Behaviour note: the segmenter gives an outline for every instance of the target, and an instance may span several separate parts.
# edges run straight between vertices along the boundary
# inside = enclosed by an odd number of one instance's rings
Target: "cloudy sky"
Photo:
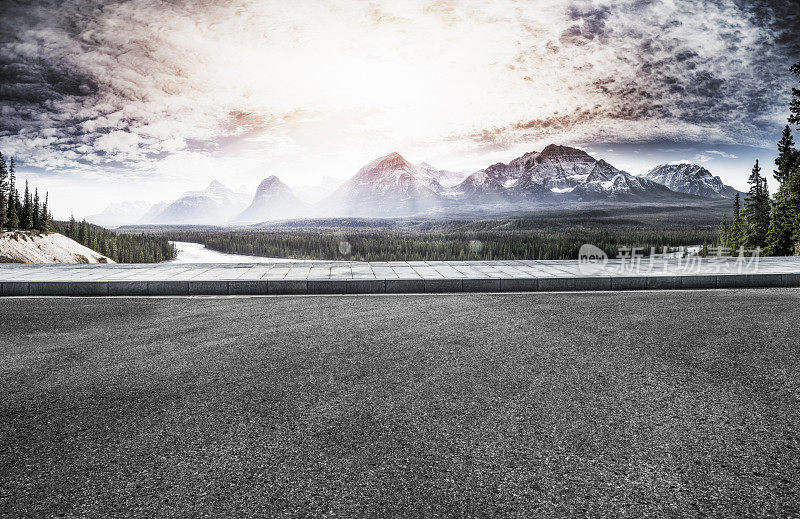
[[[737,187],[743,187],[753,159],[762,158],[771,170],[774,145],[785,122],[792,80],[787,68],[800,57],[800,0],[579,0],[391,1],[236,0],[26,1],[4,0],[0,5],[0,152],[17,157],[22,177],[53,191],[55,212],[91,213],[116,200],[169,200],[185,190],[203,188],[213,177],[230,186],[254,188],[263,177],[274,173],[292,186],[317,185],[326,177],[347,177],[375,157],[397,150],[412,161],[426,161],[449,170],[474,170],[553,143],[577,145],[635,174],[662,162],[685,160],[699,162]]]

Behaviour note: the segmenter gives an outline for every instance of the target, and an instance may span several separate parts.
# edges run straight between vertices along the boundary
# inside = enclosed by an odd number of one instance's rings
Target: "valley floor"
[[[37,516],[167,517],[206,516],[313,516],[718,517],[796,517],[800,490],[800,291],[796,289],[550,294],[246,298],[16,299],[0,302],[3,341],[0,350],[0,506],[6,517]]]

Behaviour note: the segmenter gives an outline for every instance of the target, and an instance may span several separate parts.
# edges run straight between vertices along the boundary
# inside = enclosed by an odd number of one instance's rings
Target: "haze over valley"
[[[252,195],[243,189],[233,190],[215,179],[205,189],[187,192],[175,200],[151,205],[145,202],[128,202],[110,205],[102,213],[87,216],[87,220],[100,225],[113,226],[142,224],[183,225],[247,225],[276,220],[349,216],[378,218],[418,216],[461,216],[497,214],[541,208],[572,207],[576,204],[596,202],[606,204],[653,203],[673,204],[700,203],[704,200],[732,198],[737,191],[697,164],[664,164],[638,177],[620,170],[602,159],[596,159],[580,149],[549,144],[540,152],[529,152],[507,163],[497,163],[476,172],[452,172],[439,169],[426,163],[414,164],[395,152],[372,161],[322,199],[313,204],[306,193],[292,189],[276,175],[267,176]]]

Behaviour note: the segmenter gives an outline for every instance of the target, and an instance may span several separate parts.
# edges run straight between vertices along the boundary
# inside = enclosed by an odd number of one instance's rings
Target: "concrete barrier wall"
[[[419,293],[575,291],[744,288],[769,287],[800,287],[800,274],[733,274],[678,276],[639,276],[504,278],[404,279],[291,280],[189,281],[170,280],[158,281],[0,281],[0,296],[171,296],[206,295],[269,295],[336,294]]]

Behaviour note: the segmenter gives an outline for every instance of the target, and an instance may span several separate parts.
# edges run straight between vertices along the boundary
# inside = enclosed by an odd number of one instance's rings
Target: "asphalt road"
[[[434,516],[539,517],[798,517],[800,504],[800,290],[773,290],[552,294],[246,298],[0,299],[0,515],[5,517]]]

